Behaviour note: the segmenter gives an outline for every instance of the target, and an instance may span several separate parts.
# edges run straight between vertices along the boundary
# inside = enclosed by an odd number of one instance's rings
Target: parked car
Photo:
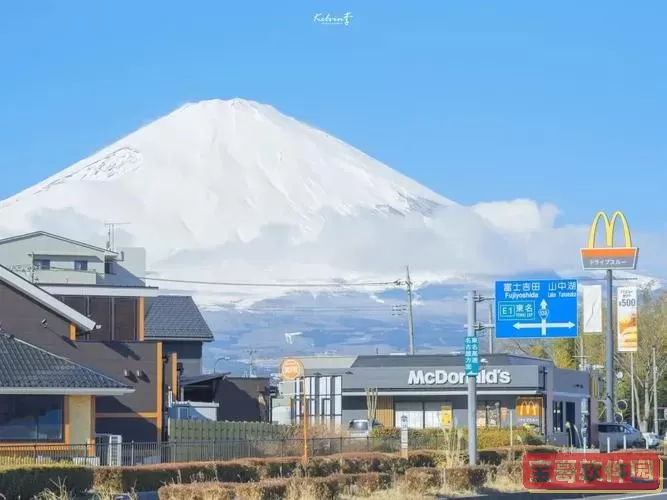
[[[597,423],[597,441],[596,443],[601,451],[606,451],[608,446],[608,438],[609,440],[609,447],[611,450],[624,449],[624,444],[628,448],[646,447],[646,440],[640,431],[626,423]]]
[[[350,421],[348,431],[349,437],[364,438],[368,437],[373,429],[379,427],[383,425],[376,421],[371,422],[371,421],[364,419],[356,419]]]
[[[650,448],[657,448],[660,444],[660,438],[658,434],[653,432],[644,432],[642,434],[646,442],[646,445]]]

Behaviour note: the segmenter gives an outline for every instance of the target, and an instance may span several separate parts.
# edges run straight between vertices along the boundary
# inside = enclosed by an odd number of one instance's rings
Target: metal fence
[[[301,457],[304,451],[304,439],[265,439],[259,440],[241,439],[239,440],[158,442],[124,442],[115,444],[49,445],[42,444],[18,445],[4,445],[0,450],[0,465],[44,464],[63,462],[96,466],[127,466],[166,463],[205,461],[222,461],[249,458],[288,457]],[[400,452],[400,440],[396,438],[365,438],[334,437],[307,439],[309,456],[323,456],[351,452]]]
[[[290,439],[250,439],[210,441],[150,442],[125,442],[116,444],[50,445],[41,444],[21,445],[3,445],[0,449],[0,466],[30,464],[46,464],[62,462],[94,466],[124,466],[205,461],[223,461],[250,458],[291,457],[302,457],[304,450],[304,439]],[[371,437],[367,438],[334,437],[330,438],[312,438],[307,440],[309,457],[324,456],[342,453],[384,452],[395,453],[400,451],[400,439],[388,437],[383,438]],[[452,449],[451,444],[444,439],[431,438],[427,440],[410,440],[410,449]],[[667,449],[661,446],[657,452],[663,456],[667,454]],[[459,446],[460,451],[465,453],[465,446]]]

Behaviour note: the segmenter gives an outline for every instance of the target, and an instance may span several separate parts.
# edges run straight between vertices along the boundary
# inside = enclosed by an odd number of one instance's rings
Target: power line
[[[205,285],[243,287],[254,287],[261,288],[266,287],[289,288],[344,288],[374,286],[401,286],[404,282],[400,280],[390,281],[366,282],[332,283],[333,282],[324,283],[271,283],[249,282],[206,281],[181,279],[157,278],[147,276],[139,279],[150,281]]]
[[[172,283],[237,287],[253,287],[262,288],[266,287],[287,288],[346,288],[363,287],[386,286],[404,286],[406,281],[398,279],[393,281],[346,282],[346,283],[331,282],[315,283],[308,282],[298,283],[276,283],[248,282],[215,281],[193,280],[184,279],[160,278],[149,276],[145,276],[138,279],[149,281]],[[97,272],[92,269],[82,270],[53,266],[45,270],[51,271],[74,272],[85,274],[94,274]],[[32,272],[42,270],[41,268],[30,265],[15,265],[8,268],[15,272]]]

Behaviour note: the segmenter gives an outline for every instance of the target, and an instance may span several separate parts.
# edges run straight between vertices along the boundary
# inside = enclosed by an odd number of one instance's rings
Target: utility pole
[[[656,360],[656,347],[652,347],[652,360],[653,382],[654,418],[654,431],[657,435],[659,433],[658,418],[658,393],[657,386],[658,372]]]
[[[248,350],[249,356],[249,378],[255,378],[256,376],[254,362],[254,355],[257,351],[253,349]]]
[[[408,298],[408,324],[409,346],[409,354],[414,356],[414,335],[413,312],[412,303],[413,299],[412,294],[412,284],[410,276],[409,266],[406,266],[406,283]]]

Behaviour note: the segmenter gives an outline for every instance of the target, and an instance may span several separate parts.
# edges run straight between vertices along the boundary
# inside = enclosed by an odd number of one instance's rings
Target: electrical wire
[[[267,287],[290,288],[345,288],[383,286],[400,286],[404,284],[402,280],[388,281],[366,282],[334,283],[330,282],[326,283],[276,283],[244,282],[212,281],[191,280],[183,279],[158,278],[148,276],[139,278],[148,281],[166,282],[177,283],[222,286],[245,287],[253,287],[262,288]]]
[[[219,286],[242,287],[254,287],[261,288],[266,287],[289,288],[347,288],[362,287],[385,286],[403,286],[405,282],[399,279],[390,281],[349,282],[345,283],[333,282],[313,283],[309,282],[295,283],[288,283],[246,282],[218,281],[210,281],[144,276],[137,279],[148,281],[188,284],[194,284]],[[28,265],[26,266],[12,266],[16,269],[9,269],[12,270],[27,273],[44,270],[49,271],[76,272],[92,274],[96,274],[95,270],[81,270],[51,266],[47,269],[42,269]]]

